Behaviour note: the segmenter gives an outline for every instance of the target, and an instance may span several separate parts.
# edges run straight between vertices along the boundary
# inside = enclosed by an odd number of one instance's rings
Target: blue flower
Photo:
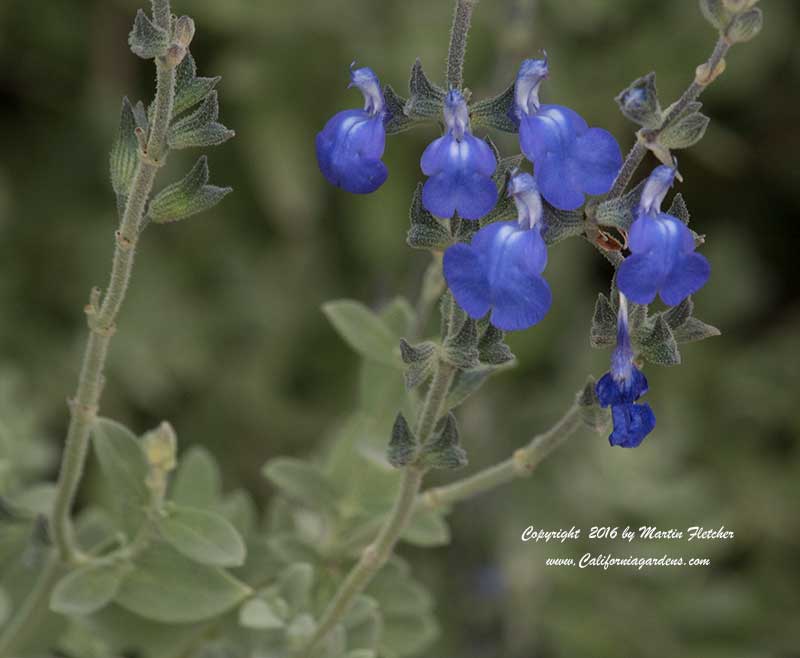
[[[388,175],[387,168],[381,160],[384,151],[386,134],[384,124],[386,112],[383,94],[376,74],[368,67],[355,69],[351,67],[351,85],[359,88],[364,95],[365,105],[363,110],[353,109],[340,112],[330,119],[316,138],[316,153],[320,170],[330,183],[349,192],[362,194],[373,192],[384,183]]]
[[[480,319],[491,310],[490,322],[497,328],[509,331],[525,329],[541,321],[551,306],[552,298],[549,286],[541,275],[547,263],[547,251],[541,232],[542,202],[532,175],[522,173],[514,175],[509,184],[509,195],[513,197],[518,210],[518,220],[492,223],[477,232],[469,245],[461,243],[449,247],[444,254],[443,269],[447,284],[459,306],[472,318]]]
[[[695,243],[692,233],[686,225],[677,218],[660,210],[661,204],[675,177],[676,169],[661,165],[654,170],[645,184],[637,213],[637,217],[630,229],[628,243],[631,253],[620,266],[617,273],[617,286],[632,301],[639,304],[649,304],[658,293],[664,303],[671,306],[676,305],[702,287],[710,276],[710,265],[705,257],[695,252]]]
[[[462,219],[477,220],[487,214],[496,204],[498,192],[492,177],[497,165],[495,156],[488,144],[471,134],[468,110],[464,98],[458,90],[451,90],[445,99],[444,114],[446,134],[432,142],[425,150],[421,158],[421,168],[424,174],[430,177],[423,186],[422,203],[427,210],[438,217],[450,219],[456,212]]]
[[[584,119],[570,108],[558,105],[540,105],[538,95],[539,85],[549,74],[547,59],[528,59],[520,67],[515,86],[514,118],[519,122],[520,147],[527,159],[534,163],[534,174],[542,195],[551,205],[563,210],[575,210],[584,204],[586,194],[597,195],[608,192],[622,164],[621,151],[614,137],[608,132],[599,128],[590,128]]]
[[[612,446],[629,447],[637,447],[654,428],[656,422],[654,413],[648,403],[637,403],[638,399],[648,391],[648,384],[644,374],[633,364],[633,353],[630,341],[628,326],[627,298],[621,293],[618,322],[617,346],[612,354],[610,371],[602,376],[596,385],[596,394],[602,407],[611,407],[613,428],[609,441]]]

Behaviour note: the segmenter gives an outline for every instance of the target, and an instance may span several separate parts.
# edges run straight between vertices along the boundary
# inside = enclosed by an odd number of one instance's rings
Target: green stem
[[[70,514],[81,478],[88,450],[90,431],[97,414],[103,385],[105,364],[110,342],[115,330],[115,322],[126,295],[133,268],[135,251],[148,199],[158,170],[167,151],[166,138],[173,107],[175,75],[174,69],[160,59],[156,60],[157,73],[157,85],[152,125],[147,145],[147,155],[139,159],[117,235],[109,283],[101,305],[97,307],[95,298],[87,308],[89,332],[77,389],[74,398],[70,401],[71,415],[60,469],[52,518],[52,529],[54,541],[64,562],[79,562],[83,557],[75,541]],[[157,17],[166,12],[166,29],[169,29],[169,2],[158,0],[153,3],[164,11],[154,13]]]
[[[61,562],[57,553],[51,550],[34,586],[0,636],[0,656],[6,658],[14,655],[17,650],[24,645],[33,631],[40,626],[43,617],[48,611],[48,596],[61,572]]]
[[[432,508],[445,507],[468,499],[510,482],[517,478],[527,476],[554,450],[577,431],[583,424],[580,405],[576,401],[553,427],[545,432],[534,437],[527,446],[518,450],[509,458],[493,466],[451,484],[430,489],[420,495],[418,503]]]
[[[711,75],[705,77],[698,74],[690,85],[676,102],[669,108],[660,128],[642,133],[648,141],[654,141],[666,127],[670,126],[691,103],[696,101],[709,84],[714,80],[720,64],[730,48],[730,44],[722,35],[718,40],[713,51],[704,66]],[[633,176],[646,155],[648,150],[647,145],[638,139],[627,155],[621,169],[610,190],[603,198],[615,198],[621,196],[625,191]]]
[[[420,465],[412,464],[405,468],[398,493],[391,511],[375,539],[363,552],[359,560],[347,575],[325,610],[314,634],[302,654],[309,657],[312,651],[339,622],[348,611],[353,601],[366,587],[375,575],[390,558],[414,511],[425,471]],[[424,404],[418,417],[417,432],[420,444],[424,444],[430,437],[438,420],[444,411],[445,401],[456,371],[454,367],[443,361],[439,361]]]
[[[463,73],[469,30],[470,30],[472,12],[477,0],[456,0],[448,50],[446,78],[448,87],[461,90],[463,84]]]

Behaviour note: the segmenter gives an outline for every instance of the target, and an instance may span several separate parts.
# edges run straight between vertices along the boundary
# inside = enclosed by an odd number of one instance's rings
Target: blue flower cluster
[[[443,256],[443,275],[458,305],[474,320],[488,316],[493,326],[506,331],[523,330],[543,320],[552,303],[551,289],[542,275],[548,260],[543,234],[546,206],[566,212],[581,208],[589,195],[607,194],[623,164],[620,149],[611,133],[591,126],[570,107],[539,103],[539,86],[549,75],[547,58],[524,60],[515,81],[513,103],[507,115],[518,128],[520,150],[533,166],[533,174],[512,171],[505,191],[517,207],[516,221],[493,221],[480,227],[469,242],[450,245]],[[676,176],[675,168],[658,166],[646,181],[628,236],[629,255],[619,266],[616,279],[620,294],[617,342],[609,371],[597,383],[596,392],[601,405],[611,408],[614,427],[609,442],[622,447],[636,447],[655,426],[655,415],[648,404],[637,402],[647,391],[647,379],[635,365],[628,325],[627,303],[648,304],[658,295],[666,305],[676,305],[703,286],[711,273],[707,259],[695,251],[694,235],[681,220],[661,211],[661,205]],[[440,219],[482,220],[495,208],[499,195],[496,172],[498,163],[493,146],[472,134],[469,106],[461,92],[455,88],[445,94],[442,105],[444,134],[428,145],[419,162],[426,178],[421,197],[423,208]],[[320,171],[332,184],[354,193],[372,193],[384,183],[389,173],[383,162],[387,123],[392,120],[378,78],[370,68],[351,68],[351,84],[364,94],[364,109],[343,110],[330,119],[315,140]]]

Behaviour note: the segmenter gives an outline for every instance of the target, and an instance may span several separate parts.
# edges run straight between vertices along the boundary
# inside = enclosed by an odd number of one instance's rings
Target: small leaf
[[[162,56],[165,54],[169,45],[169,34],[159,26],[155,25],[140,8],[136,15],[133,28],[130,33],[128,39],[129,45],[133,53],[144,59],[149,59]]]
[[[386,325],[379,316],[362,304],[352,300],[337,300],[323,304],[322,309],[324,313],[342,339],[354,350],[366,358],[386,364],[400,367],[400,363],[397,357],[397,340],[394,334]]]
[[[685,116],[665,127],[660,134],[657,141],[663,146],[669,149],[681,149],[690,147],[702,139],[710,120],[708,117],[699,112],[696,112]]]
[[[221,475],[215,459],[203,446],[193,446],[181,457],[179,466],[171,489],[171,500],[178,504],[198,508],[211,508],[218,504],[221,494]]]
[[[154,223],[164,223],[177,221],[211,208],[233,190],[229,187],[220,187],[208,185],[209,171],[206,156],[202,156],[188,174],[183,179],[164,188],[149,204],[148,215]]]
[[[515,358],[509,347],[505,344],[504,339],[505,335],[503,331],[495,327],[489,323],[480,338],[478,343],[479,357],[481,363],[492,366],[500,366],[512,362]]]
[[[595,348],[616,345],[617,315],[610,301],[604,294],[599,293],[595,306],[590,333],[590,345]]]
[[[581,417],[585,426],[594,431],[601,432],[607,428],[611,420],[611,413],[609,408],[602,408],[599,403],[596,393],[596,384],[594,378],[589,376],[583,389],[578,396],[577,401],[580,408]]]
[[[687,319],[691,317],[694,306],[691,296],[687,296],[681,303],[670,308],[662,314],[669,327],[675,329],[685,323]]]
[[[196,66],[195,61],[190,52],[187,52],[185,57],[176,69],[175,96],[173,108],[173,116],[177,116],[205,99],[211,92],[221,79],[219,76],[210,78],[196,76]]]
[[[343,622],[346,628],[349,629],[357,626],[368,620],[373,613],[379,610],[379,606],[377,601],[373,597],[364,595],[358,595],[355,599],[343,618]]]
[[[427,211],[422,204],[421,196],[422,184],[416,186],[409,213],[410,219],[410,226],[407,236],[407,243],[412,248],[428,250],[443,250],[452,243],[450,232],[446,224]]]
[[[474,126],[483,126],[497,129],[505,132],[514,133],[518,132],[518,125],[513,119],[511,114],[514,106],[515,83],[512,83],[506,90],[494,97],[477,102],[470,107],[470,115]]]
[[[705,323],[694,317],[690,317],[679,327],[674,330],[674,338],[679,343],[696,342],[707,338],[721,335],[720,329]]]
[[[234,131],[228,129],[223,125],[217,122],[219,111],[218,99],[216,91],[212,91],[195,111],[188,115],[175,121],[169,130],[167,140],[170,147],[176,149],[217,145],[226,141],[235,135]]]
[[[116,194],[123,197],[128,195],[138,162],[138,142],[134,132],[137,125],[133,108],[128,98],[124,97],[122,102],[119,129],[110,154],[110,173],[112,188]]]
[[[330,509],[335,506],[340,496],[340,492],[333,482],[328,479],[321,469],[307,462],[293,458],[275,458],[266,463],[262,471],[263,475],[289,499],[300,502],[312,509]]]
[[[466,466],[468,462],[465,450],[459,445],[459,435],[457,423],[454,414],[450,413],[440,423],[437,436],[423,447],[421,456],[423,463],[432,468],[453,470]]]
[[[474,369],[480,365],[479,358],[477,329],[475,320],[471,318],[466,318],[457,334],[451,335],[445,340],[442,351],[442,358],[458,368],[462,370]]]
[[[299,562],[290,565],[280,576],[278,580],[278,588],[283,598],[290,606],[291,614],[297,614],[308,606],[314,581],[314,568],[310,563]]]
[[[162,537],[179,552],[189,558],[202,564],[230,567],[241,566],[245,562],[246,548],[243,540],[236,529],[224,518],[211,512],[190,507],[174,506],[169,511],[168,515],[158,520],[158,528]]]
[[[394,423],[388,448],[387,454],[387,458],[390,464],[396,468],[401,468],[411,463],[416,456],[417,442],[402,413],[398,413]]]
[[[719,30],[727,24],[730,19],[730,14],[725,7],[723,0],[699,0],[700,9],[707,21]]]
[[[231,609],[252,593],[252,590],[220,568],[199,564],[190,560],[165,544],[153,544],[136,559],[134,568],[124,580],[114,600],[122,607],[144,618],[165,623],[177,624],[200,621],[221,615]]]
[[[566,211],[558,209],[545,202],[543,204],[543,224],[542,237],[547,245],[551,246],[567,238],[583,235],[585,226],[583,211]]]
[[[411,75],[409,83],[410,95],[403,112],[408,116],[415,118],[437,118],[441,115],[443,102],[446,95],[445,90],[432,83],[427,77],[422,68],[421,62],[418,58],[412,67]]]
[[[122,582],[125,572],[123,565],[114,564],[97,566],[85,566],[70,572],[58,581],[52,593],[50,601],[50,607],[54,612],[71,616],[80,616],[89,615],[96,612],[104,607],[112,601],[116,595]]]
[[[634,220],[635,215],[646,180],[644,180],[623,196],[605,201],[597,206],[595,210],[595,219],[598,224],[605,226],[611,226],[626,231],[629,229]]]
[[[246,628],[250,628],[260,630],[271,630],[283,628],[285,624],[281,618],[267,601],[261,598],[254,598],[249,600],[240,607],[238,619],[240,625]]]
[[[488,366],[467,371],[459,371],[455,377],[446,401],[446,409],[454,409],[460,405],[480,388],[492,373],[496,369]]]
[[[396,93],[390,85],[385,85],[384,90],[384,95],[385,105],[388,117],[384,122],[384,126],[387,134],[396,134],[408,130],[418,124],[417,121],[406,115],[405,110],[407,100]]]
[[[674,197],[668,212],[671,215],[681,220],[683,223],[688,225],[690,221],[690,214],[683,197],[681,193],[677,193]]]
[[[92,429],[92,441],[103,475],[109,483],[110,503],[119,516],[126,521],[128,529],[137,527],[150,496],[145,482],[148,474],[148,467],[140,443],[134,434],[120,423],[104,418],[97,418]]]
[[[411,656],[422,652],[433,643],[440,633],[437,625],[428,615],[404,615],[395,617],[387,621],[381,641],[381,646],[387,655],[398,656]]]
[[[639,332],[635,339],[640,349],[640,353],[650,362],[659,365],[669,366],[680,364],[681,359],[677,344],[670,328],[663,316],[660,314],[655,317],[650,328],[642,328],[648,333]]]

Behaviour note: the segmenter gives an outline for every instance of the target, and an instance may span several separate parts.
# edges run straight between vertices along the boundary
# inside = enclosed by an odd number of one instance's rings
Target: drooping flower
[[[339,112],[327,122],[323,129],[316,137],[316,153],[320,170],[330,183],[349,192],[361,194],[373,192],[383,184],[389,173],[381,158],[384,151],[386,134],[384,123],[386,113],[383,95],[377,75],[368,67],[354,69],[351,65],[351,87],[357,87],[363,93],[365,102],[363,110],[353,109]]]
[[[602,376],[596,385],[596,394],[602,407],[611,407],[613,427],[609,440],[611,445],[630,448],[639,446],[644,438],[654,429],[656,421],[654,413],[648,403],[637,403],[637,400],[647,392],[648,384],[644,374],[633,364],[633,352],[629,336],[627,300],[624,294],[620,294],[618,322],[617,345],[612,354],[610,371]]]
[[[628,243],[631,253],[620,266],[617,273],[617,286],[632,301],[639,304],[651,303],[658,293],[664,303],[671,306],[676,305],[701,288],[709,278],[710,266],[706,258],[695,252],[695,242],[691,231],[684,223],[674,216],[661,212],[661,204],[676,175],[675,168],[660,165],[652,172],[644,187],[637,213],[637,217],[630,229]]]
[[[431,143],[425,150],[421,158],[421,170],[429,177],[422,189],[422,203],[427,210],[438,217],[450,219],[456,212],[463,219],[478,220],[489,212],[496,204],[498,192],[492,177],[497,165],[495,156],[488,144],[471,133],[468,108],[462,94],[456,90],[451,90],[446,97],[444,105],[445,134]]]
[[[473,319],[481,318],[491,311],[490,321],[497,328],[508,331],[525,329],[541,321],[551,306],[552,298],[549,286],[541,275],[547,263],[547,250],[541,234],[542,202],[534,179],[530,174],[518,173],[509,182],[508,193],[514,199],[518,212],[518,221],[495,222],[484,227],[475,234],[470,245],[462,243],[449,247],[444,254],[443,269],[447,284],[459,306]]]
[[[519,124],[520,147],[526,158],[534,163],[534,174],[542,196],[552,205],[563,210],[574,210],[584,204],[586,194],[597,195],[608,192],[622,164],[621,151],[614,137],[606,130],[589,127],[585,120],[572,109],[559,105],[540,104],[538,95],[540,82],[549,76],[547,58],[525,60],[520,67],[515,86],[514,115]]]

